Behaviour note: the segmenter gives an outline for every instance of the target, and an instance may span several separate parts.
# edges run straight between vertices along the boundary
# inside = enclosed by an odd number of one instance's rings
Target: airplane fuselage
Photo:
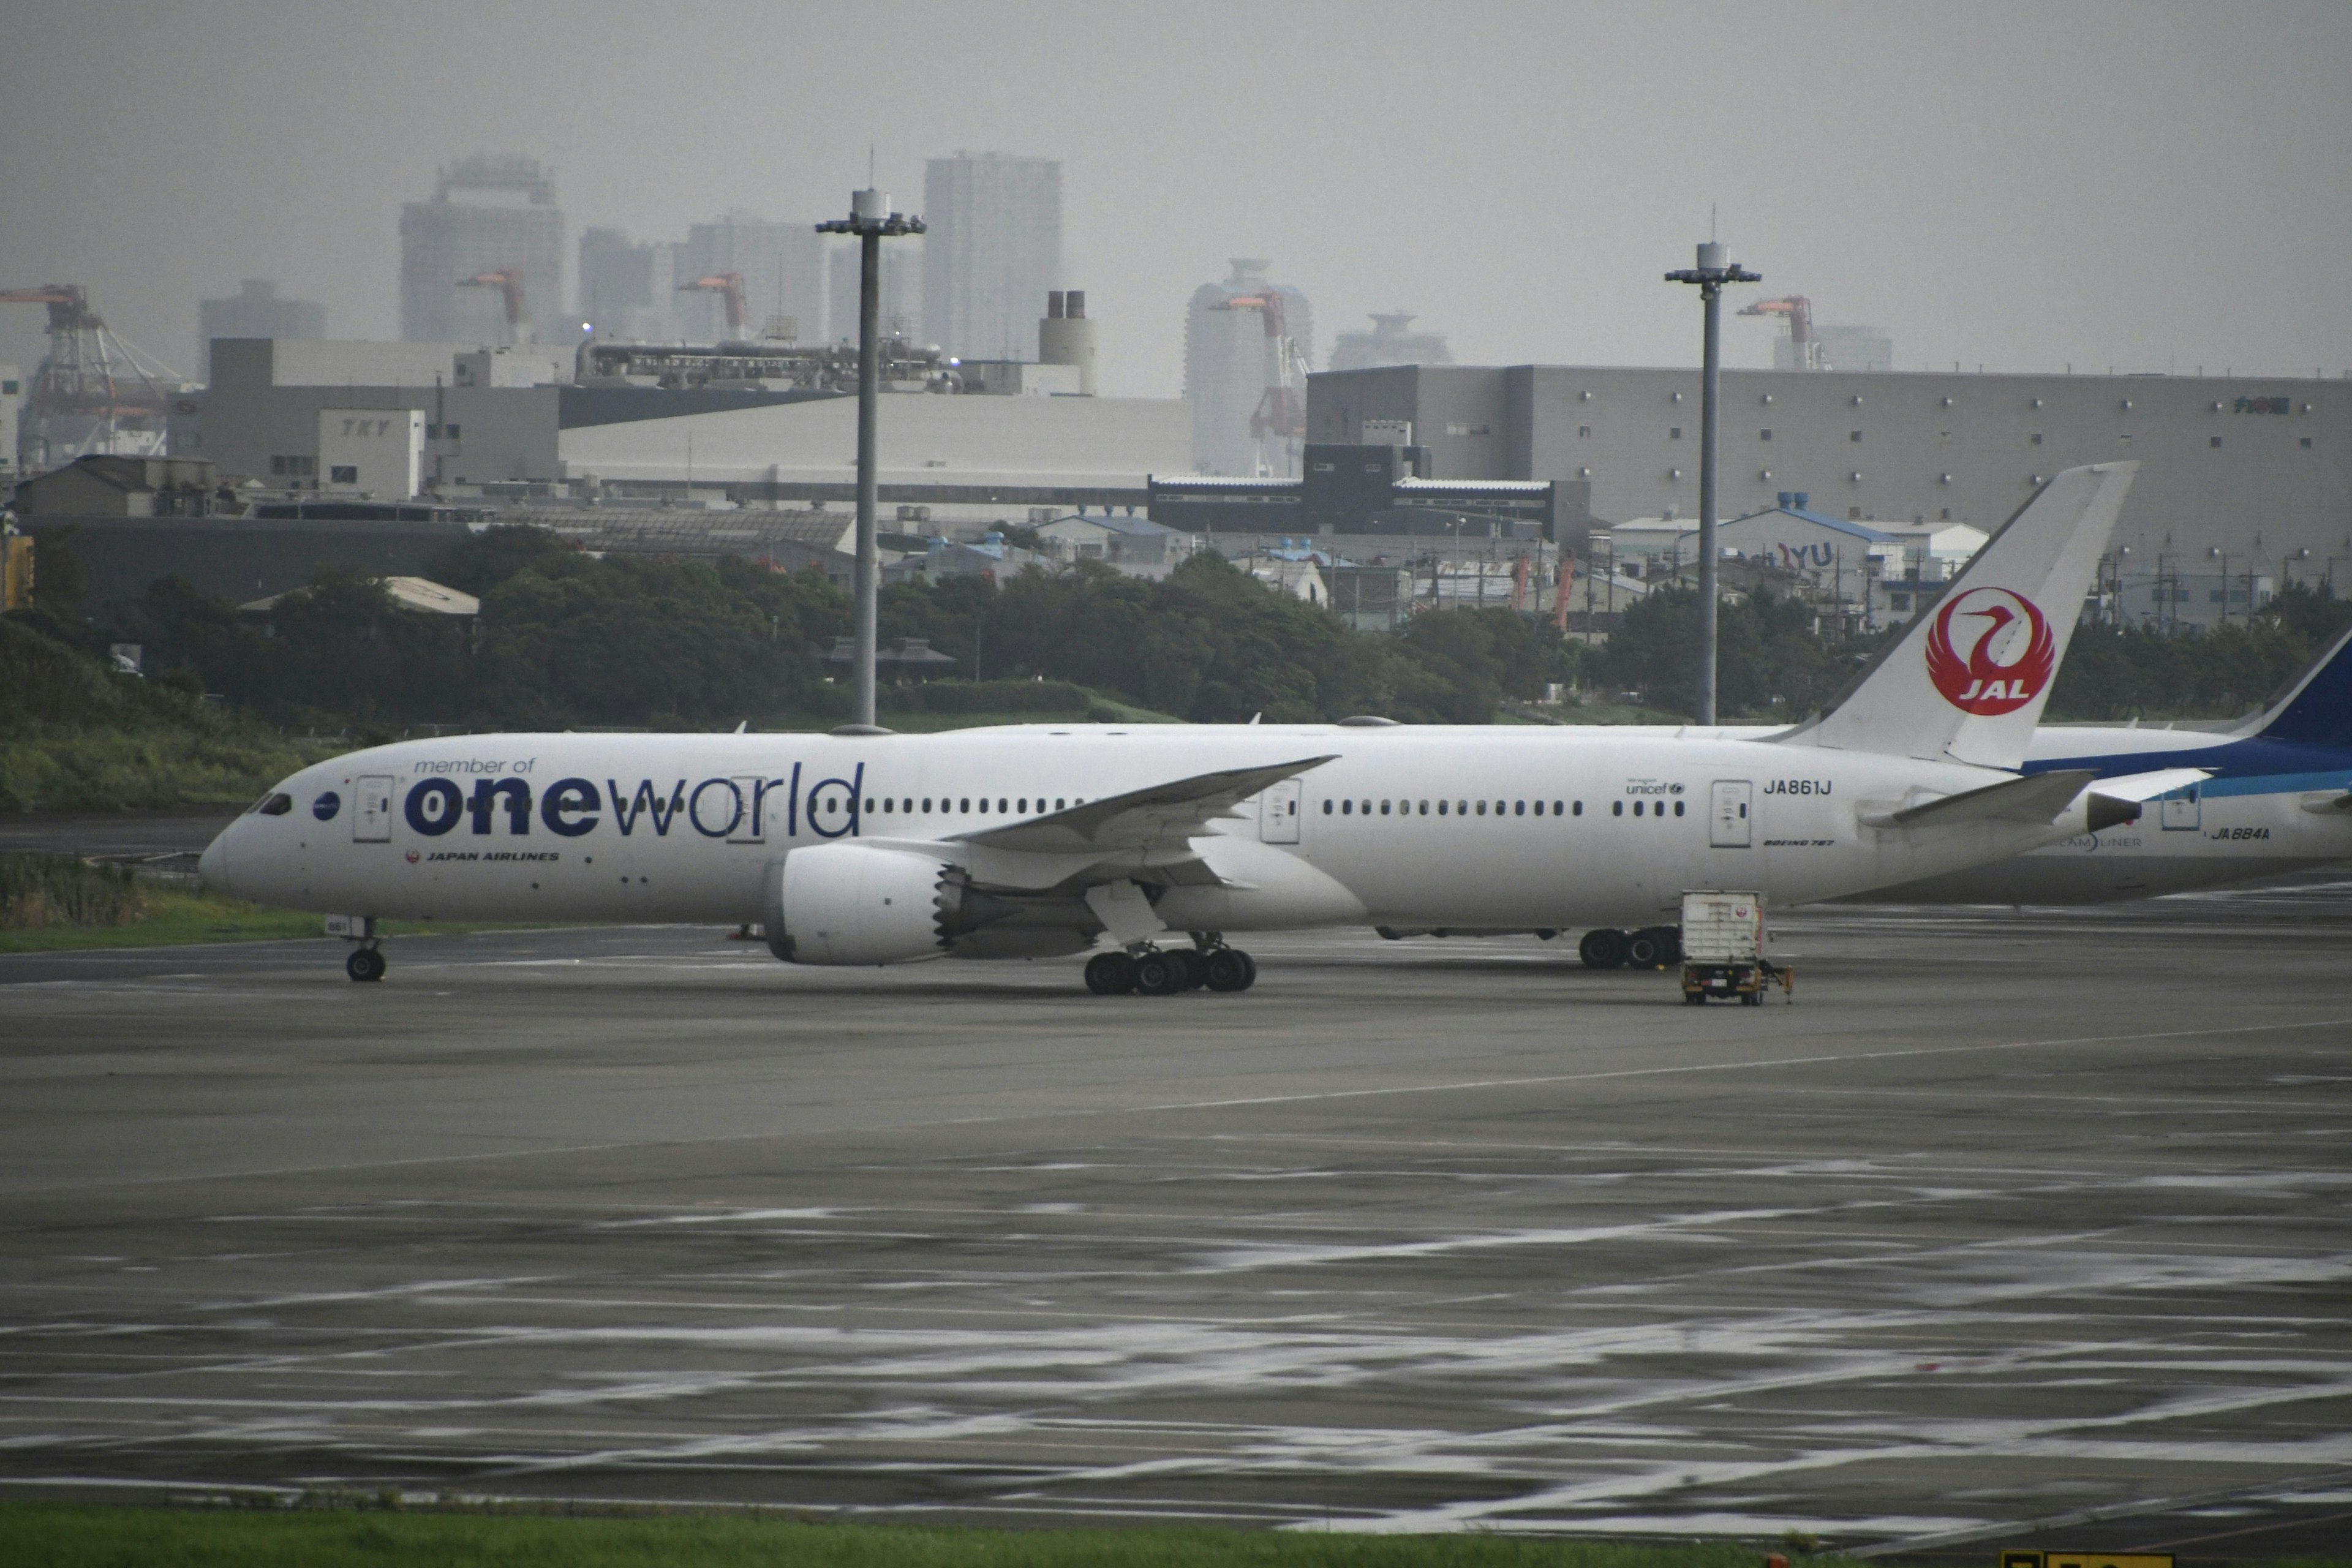
[[[1994,820],[1907,831],[1865,826],[1863,816],[2009,778],[1993,770],[1818,747],[1662,736],[1570,737],[1549,729],[1314,726],[1020,726],[930,735],[491,735],[400,742],[308,767],[281,784],[283,814],[242,816],[206,857],[207,877],[243,897],[324,912],[417,919],[747,921],[761,919],[765,872],[781,856],[829,843],[943,846],[988,882],[1017,876],[1023,858],[959,844],[959,838],[1209,770],[1329,757],[1209,825],[1192,868],[1134,865],[1169,929],[1238,931],[1369,923],[1493,929],[1669,924],[1685,888],[1723,886],[1759,889],[1779,907],[1949,871],[2063,837],[2057,826]]]

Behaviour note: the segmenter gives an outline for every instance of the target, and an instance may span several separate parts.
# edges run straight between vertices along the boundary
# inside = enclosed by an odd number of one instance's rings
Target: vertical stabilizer
[[[2289,687],[2286,695],[2273,705],[2251,728],[2263,739],[2352,749],[2352,629],[2338,637]]]
[[[1781,742],[2015,768],[2022,762],[2137,465],[2126,461],[2067,469],[2055,476],[1994,534],[1937,601],[1874,658],[1822,715],[1783,736]]]

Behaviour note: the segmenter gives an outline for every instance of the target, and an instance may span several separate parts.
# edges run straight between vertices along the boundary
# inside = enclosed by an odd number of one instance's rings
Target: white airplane
[[[2100,777],[2143,774],[2152,769],[2191,767],[2208,775],[2164,793],[2142,821],[2071,837],[2009,861],[1975,867],[1856,896],[1873,902],[2078,903],[2118,900],[2215,888],[2352,858],[2352,630],[2322,652],[2262,713],[2236,724],[2210,728],[2059,725],[2038,729],[2028,752],[2025,772],[2093,769]]]
[[[2090,769],[2021,773],[2040,711],[2137,465],[2117,462],[2058,474],[1979,552],[1933,614],[1888,647],[1823,715],[1769,739],[1567,736],[1560,730],[1397,726],[1377,720],[1306,726],[1018,726],[910,737],[851,727],[825,735],[479,735],[379,746],[299,771],[225,830],[200,860],[206,883],[239,896],[346,918],[352,979],[381,978],[378,919],[762,922],[775,956],[798,963],[877,965],[940,957],[1038,959],[1109,943],[1085,969],[1095,992],[1246,989],[1256,970],[1227,934],[1335,925],[1537,931],[1668,921],[1689,887],[1755,889],[1773,906],[1811,902],[1959,870],[2134,819],[2140,801],[2205,775],[2168,767],[2090,788]]]
[[[2352,860],[2352,630],[2330,644],[2260,712],[2237,723],[2152,726],[2056,723],[2036,729],[2022,772],[2089,771],[2101,779],[2142,776],[2156,769],[2190,770],[2141,819],[2069,838],[2016,858],[1850,895],[1839,901],[1866,903],[2074,904],[2117,901],[2222,887]],[[1602,968],[1658,959],[1658,932],[1589,932],[1582,948],[1588,963]],[[1642,726],[1639,732],[1766,741],[1787,732],[1785,726]]]

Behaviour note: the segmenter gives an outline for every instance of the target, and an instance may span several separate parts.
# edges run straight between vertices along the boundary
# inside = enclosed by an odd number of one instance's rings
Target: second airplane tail
[[[2291,684],[2285,696],[2271,706],[2249,729],[2263,740],[2352,750],[2352,629],[2347,629]]]
[[[1820,716],[1780,737],[1780,742],[2016,769],[2023,760],[2137,465],[2126,460],[2059,472],[1992,536],[1939,599],[1871,661]]]

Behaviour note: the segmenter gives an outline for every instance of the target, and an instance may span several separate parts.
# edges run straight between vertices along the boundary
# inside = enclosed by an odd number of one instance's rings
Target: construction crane
[[[1755,302],[1737,312],[1742,316],[1784,316],[1788,319],[1798,370],[1824,370],[1820,343],[1815,336],[1811,303],[1806,296],[1790,296]]]
[[[498,289],[500,292],[509,342],[519,344],[530,342],[532,333],[527,316],[522,268],[509,263],[503,267],[457,280],[457,287]]]
[[[0,302],[37,303],[47,306],[49,352],[37,373],[26,403],[27,420],[20,437],[20,454],[28,468],[60,467],[86,455],[163,456],[168,451],[167,415],[181,376],[146,356],[112,331],[89,304],[86,289],[80,285],[53,284],[0,291]]]
[[[677,291],[718,293],[723,296],[728,337],[731,341],[742,338],[746,310],[742,278],[739,272],[729,271],[701,278],[677,286]]]
[[[1211,308],[1221,310],[1256,310],[1262,318],[1265,345],[1265,392],[1251,417],[1251,437],[1260,447],[1259,467],[1263,477],[1276,472],[1268,438],[1281,441],[1284,475],[1295,473],[1307,428],[1304,393],[1309,367],[1297,342],[1286,331],[1283,294],[1271,289],[1263,294],[1232,296]]]

